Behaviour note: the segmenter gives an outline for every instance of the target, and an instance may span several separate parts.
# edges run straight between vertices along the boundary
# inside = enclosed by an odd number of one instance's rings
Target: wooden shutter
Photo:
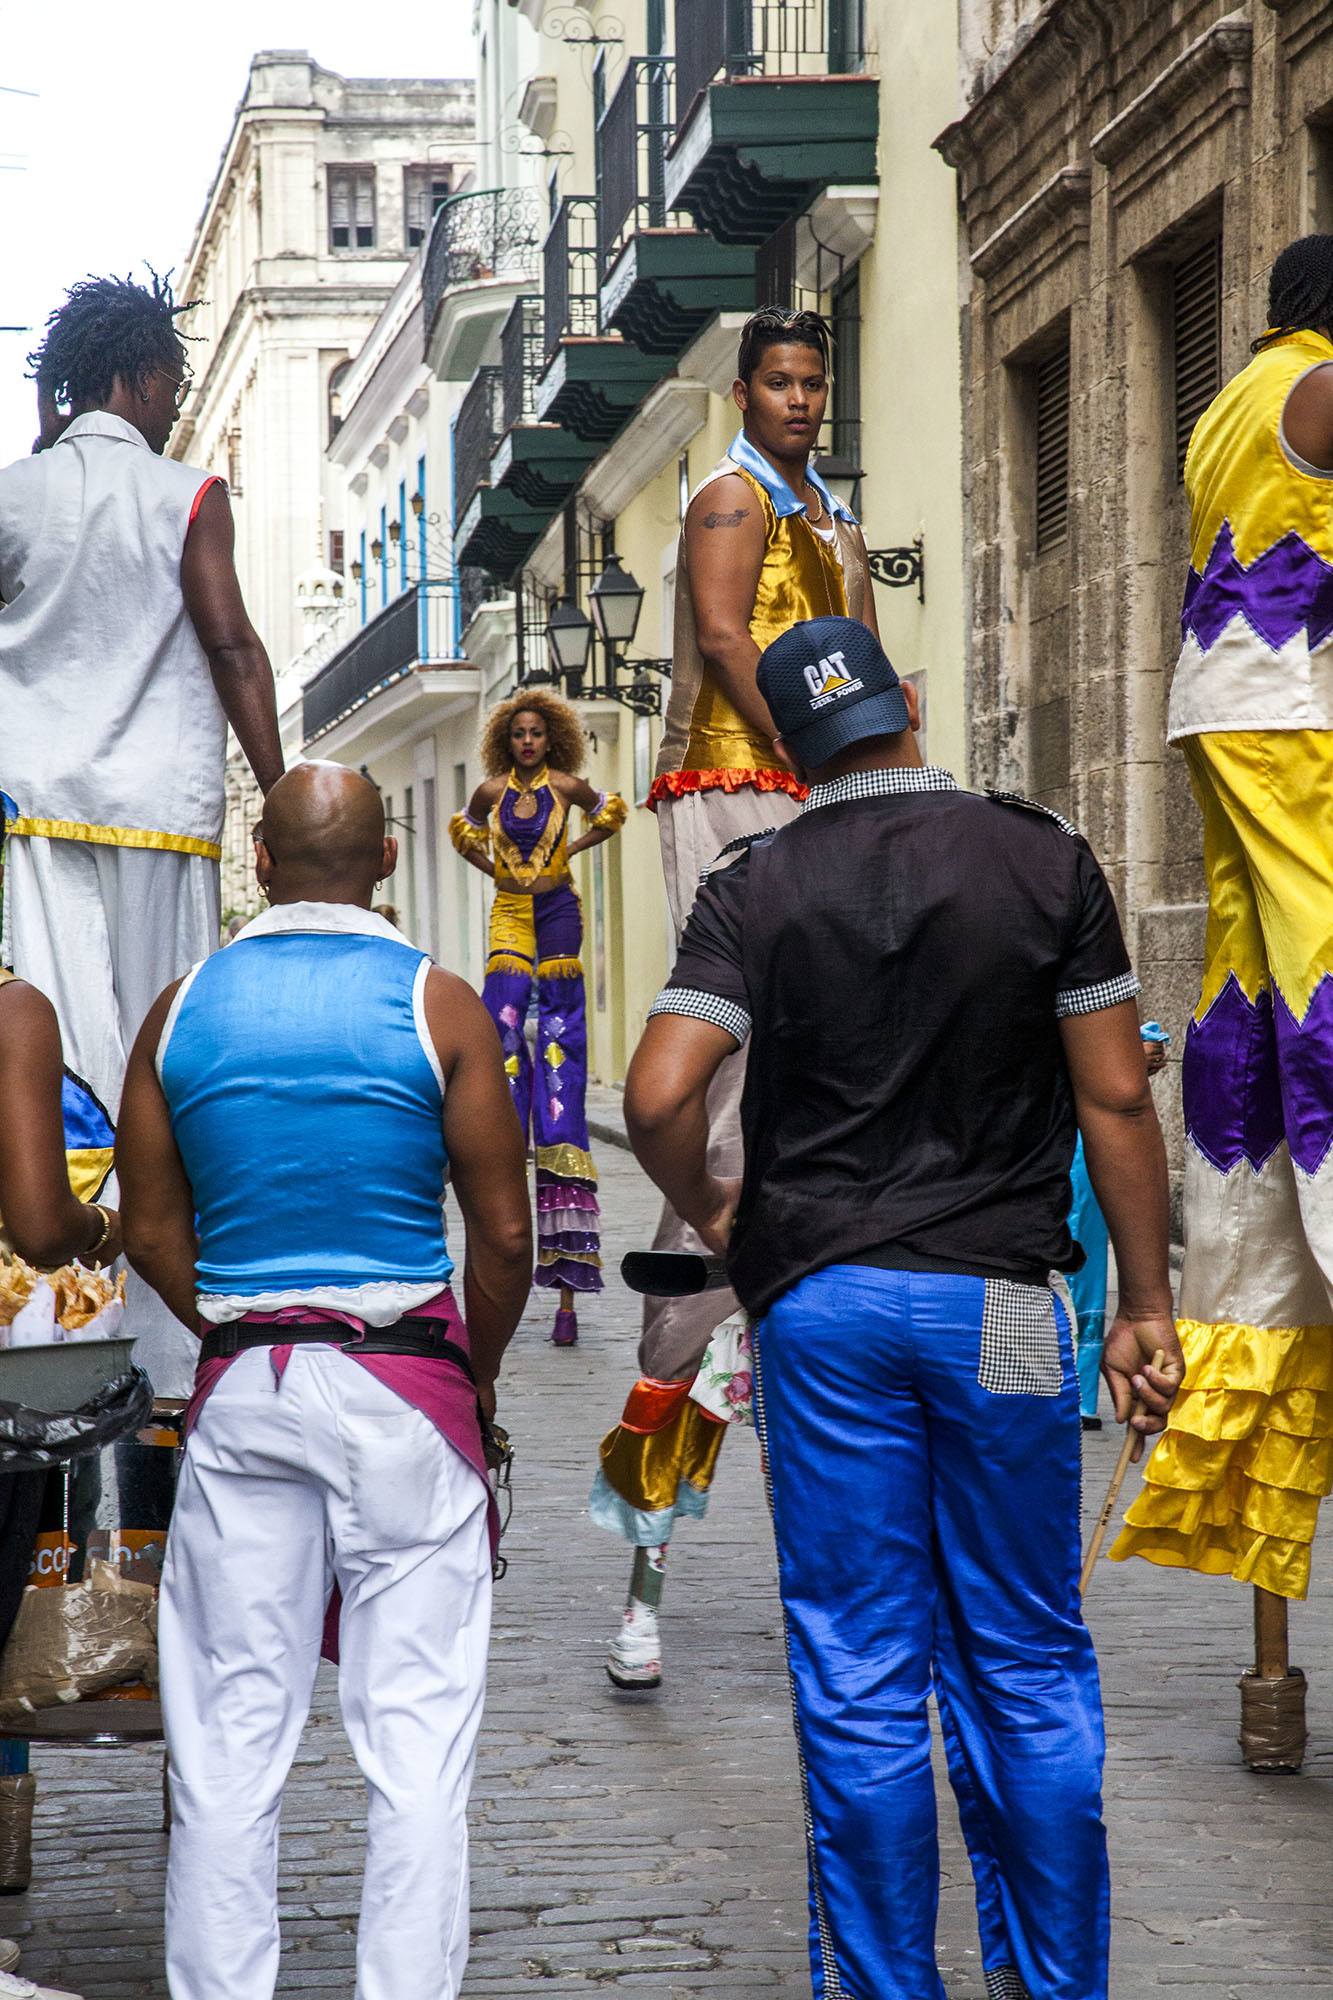
[[[1177,477],[1182,477],[1186,453],[1195,424],[1221,388],[1221,239],[1212,238],[1174,266],[1172,273],[1173,308],[1174,426],[1175,466]]]
[[[1070,367],[1068,341],[1035,367],[1036,413],[1035,520],[1036,554],[1042,554],[1066,540],[1068,518],[1069,420]]]

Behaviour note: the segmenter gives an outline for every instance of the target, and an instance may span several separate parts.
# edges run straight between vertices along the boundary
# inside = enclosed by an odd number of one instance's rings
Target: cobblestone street
[[[501,1407],[518,1447],[509,1577],[497,1589],[490,1697],[473,1808],[474,1951],[464,1992],[473,2000],[615,1992],[668,2000],[699,1994],[808,1996],[800,1813],[771,1554],[753,1434],[727,1442],[709,1520],[681,1532],[666,1595],[667,1682],[657,1695],[617,1696],[601,1669],[628,1570],[627,1557],[583,1513],[597,1439],[615,1417],[634,1368],[636,1307],[613,1275],[606,1296],[584,1313],[579,1348],[561,1353],[544,1342],[546,1310],[534,1311],[515,1342]],[[1218,2000],[1333,1995],[1333,1903],[1328,1890],[1333,1804],[1333,1598],[1326,1554],[1308,1607],[1294,1614],[1295,1658],[1311,1672],[1309,1761],[1300,1779],[1255,1779],[1239,1765],[1235,1680],[1248,1655],[1249,1594],[1232,1585],[1171,1577],[1141,1564],[1101,1571],[1090,1600],[1107,1696],[1116,2000],[1169,1993]],[[24,1942],[24,1970],[98,2000],[163,1995],[160,1916],[165,1839],[160,1830],[159,1751],[36,1752],[39,1794],[35,1887],[0,1909],[0,1929]],[[283,1993],[350,1996],[363,1824],[362,1792],[337,1719],[334,1679],[327,1669],[287,1797],[282,1860]],[[982,2000],[967,1865],[946,1803],[940,1959],[951,2000]],[[609,1274],[626,1247],[647,1242],[657,1203],[627,1154],[600,1140]],[[1103,1495],[1118,1441],[1109,1425],[1086,1452],[1089,1511]]]

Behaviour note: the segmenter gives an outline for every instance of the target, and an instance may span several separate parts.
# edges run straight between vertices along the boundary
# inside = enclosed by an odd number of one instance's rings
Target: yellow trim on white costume
[[[195,837],[170,834],[160,831],[21,816],[6,823],[5,832],[14,837],[41,837],[139,849],[178,852],[220,862],[222,851],[220,844]]]

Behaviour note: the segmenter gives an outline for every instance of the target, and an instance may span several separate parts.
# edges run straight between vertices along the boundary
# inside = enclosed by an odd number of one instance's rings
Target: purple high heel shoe
[[[570,1347],[578,1342],[578,1325],[576,1313],[573,1309],[559,1308],[557,1312],[554,1325],[550,1337],[552,1344],[561,1347]]]

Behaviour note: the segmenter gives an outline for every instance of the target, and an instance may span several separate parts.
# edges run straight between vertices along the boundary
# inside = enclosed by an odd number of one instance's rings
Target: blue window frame
[[[360,600],[360,614],[362,626],[367,622],[368,610],[368,583],[366,534],[363,528],[360,534],[360,580],[359,584]]]
[[[406,529],[406,519],[407,509],[405,480],[400,480],[398,491],[398,519],[400,531],[399,549],[400,557],[400,590],[405,592],[408,587],[409,578],[408,569],[408,543]]]
[[[387,533],[387,508],[382,504],[380,511],[379,529],[380,555],[379,563],[380,571],[380,609],[384,608],[388,600],[388,557],[389,553]]]

